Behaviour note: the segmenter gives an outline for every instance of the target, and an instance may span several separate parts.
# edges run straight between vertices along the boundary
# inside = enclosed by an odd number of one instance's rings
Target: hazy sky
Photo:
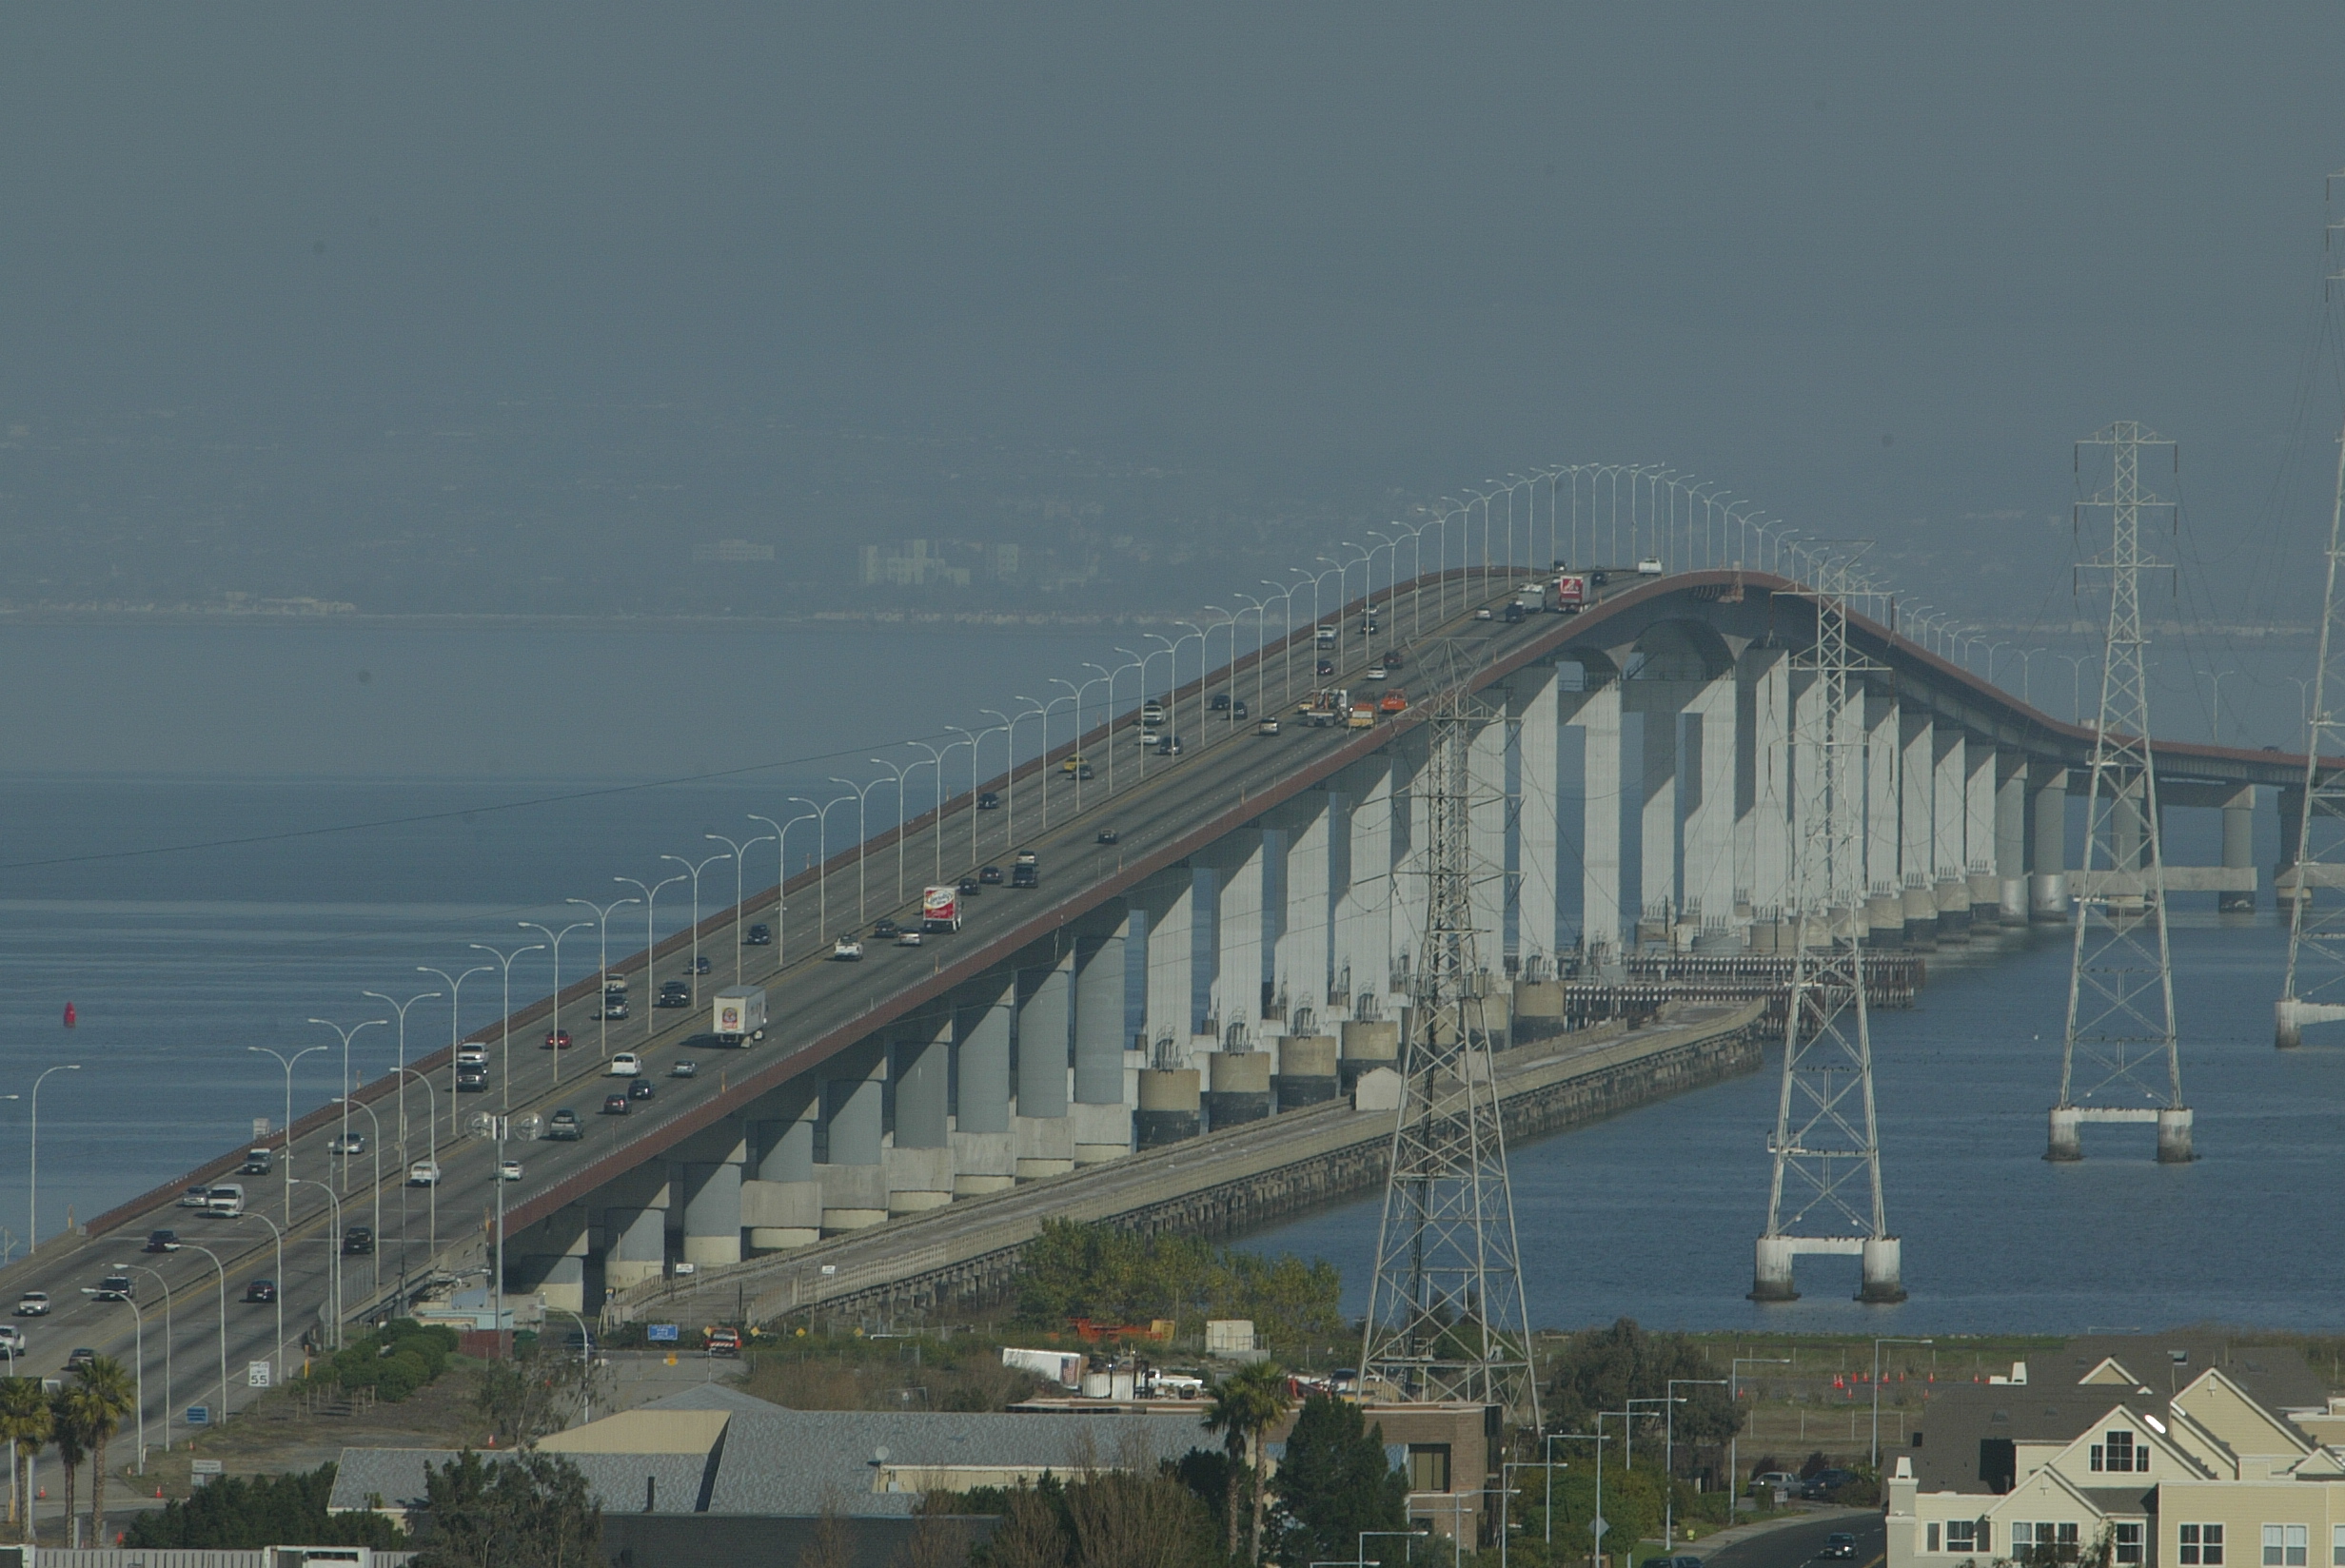
[[[2070,441],[2118,416],[2179,437],[2194,540],[2237,610],[2305,577],[2310,539],[2271,531],[2327,510],[2336,354],[2318,351],[2323,174],[2345,164],[2345,11],[2334,7],[790,6],[16,7],[0,29],[0,423],[187,402],[277,416],[315,400],[640,398],[770,407],[817,421],[1238,464],[1307,491],[1317,474],[1432,494],[1538,461],[1666,459],[1833,532],[1921,523],[1955,572],[2067,512]],[[2304,492],[2273,500],[2292,451]]]

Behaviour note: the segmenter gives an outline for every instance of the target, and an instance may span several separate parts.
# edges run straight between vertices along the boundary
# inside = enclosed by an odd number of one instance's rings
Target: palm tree
[[[103,1547],[105,1543],[105,1489],[107,1479],[107,1444],[136,1407],[135,1382],[130,1373],[115,1359],[100,1355],[78,1368],[79,1385],[71,1391],[91,1453],[91,1545]]]
[[[13,1377],[0,1380],[0,1438],[14,1444],[16,1474],[11,1479],[11,1522],[20,1524],[19,1540],[29,1544],[33,1539],[30,1480],[30,1462],[51,1436],[51,1409],[39,1379]],[[15,1497],[27,1499],[21,1521],[13,1514]]]
[[[1233,1461],[1246,1463],[1253,1479],[1251,1555],[1257,1562],[1260,1558],[1265,1507],[1263,1467],[1265,1432],[1282,1418],[1289,1406],[1288,1373],[1271,1362],[1254,1362],[1212,1387],[1207,1430],[1223,1433],[1226,1450]],[[1234,1557],[1237,1551],[1235,1493],[1237,1473],[1232,1469],[1230,1481],[1228,1551]]]
[[[51,1441],[64,1472],[64,1514],[68,1547],[76,1546],[77,1510],[76,1506],[78,1475],[88,1454],[87,1429],[78,1389],[62,1389],[50,1398]]]

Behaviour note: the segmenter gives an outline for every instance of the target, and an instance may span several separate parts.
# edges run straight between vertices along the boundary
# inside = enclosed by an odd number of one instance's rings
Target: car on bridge
[[[182,1245],[172,1229],[157,1229],[149,1233],[141,1250],[149,1253],[167,1253],[180,1250]]]
[[[1836,1532],[1829,1535],[1818,1557],[1823,1559],[1853,1559],[1857,1554],[1856,1538],[1852,1533]]]
[[[655,1001],[655,1009],[672,1009],[690,1007],[690,988],[682,981],[671,981],[664,983]]]
[[[1215,712],[1228,712],[1232,706],[1232,699],[1229,694],[1224,693],[1214,695],[1212,700],[1212,709]]]
[[[523,1163],[517,1159],[505,1158],[500,1162],[498,1174],[501,1181],[507,1182],[518,1182],[523,1179]]]
[[[1473,617],[1476,621],[1489,621],[1495,618],[1494,611],[1489,606],[1481,606],[1476,608]]]
[[[671,1078],[689,1078],[697,1076],[698,1062],[688,1059],[679,1059],[672,1064],[670,1074]]]
[[[203,1209],[208,1206],[209,1185],[199,1185],[186,1187],[181,1198],[178,1202],[178,1206],[185,1208]]]
[[[627,1115],[630,1109],[630,1103],[627,1095],[622,1092],[605,1095],[601,1113],[604,1115]]]
[[[875,923],[871,934],[873,941],[881,941],[890,940],[901,934],[901,928],[890,917],[883,916]]]
[[[753,946],[765,946],[773,944],[774,936],[771,927],[763,923],[755,923],[749,927],[745,936],[745,944]]]
[[[916,948],[924,945],[923,931],[916,929],[908,929],[898,932],[894,945],[899,948]]]
[[[975,896],[981,892],[981,883],[976,875],[971,874],[960,878],[956,886],[957,892],[966,896]]]
[[[102,1277],[101,1282],[92,1292],[96,1300],[103,1302],[130,1302],[134,1295],[133,1283],[128,1272],[114,1272]]]
[[[606,996],[599,1009],[591,1016],[598,1021],[620,1021],[629,1017],[629,1006],[626,998]]]
[[[541,1049],[566,1049],[572,1048],[573,1040],[569,1031],[565,1029],[548,1030]]]
[[[375,1250],[375,1238],[371,1227],[364,1225],[353,1225],[346,1228],[343,1239],[342,1247],[343,1254],[346,1256],[370,1256]]]
[[[93,1365],[98,1355],[93,1347],[78,1346],[70,1350],[65,1363],[65,1370],[69,1373]]]
[[[424,1187],[436,1186],[440,1183],[442,1174],[441,1166],[434,1160],[424,1160],[411,1163],[405,1184],[410,1186]]]
[[[650,1080],[640,1077],[630,1082],[627,1091],[627,1097],[631,1100],[648,1100],[654,1097],[654,1086]]]
[[[265,1304],[276,1303],[278,1296],[278,1286],[273,1279],[261,1278],[248,1281],[242,1299],[245,1303]]]
[[[1333,676],[1335,672],[1335,665],[1333,659],[1320,658],[1315,661],[1315,673],[1317,676],[1325,677]]]
[[[982,811],[998,810],[1002,804],[997,793],[990,791],[980,792],[977,797],[975,809]]]
[[[485,1092],[488,1087],[488,1073],[484,1064],[463,1064],[456,1068],[455,1088],[458,1092],[473,1093]]]
[[[486,1043],[466,1040],[457,1047],[455,1060],[459,1068],[469,1066],[486,1066]]]
[[[1112,827],[1100,829],[1096,836],[1096,842],[1101,845],[1113,845],[1119,842],[1118,831]]]
[[[859,962],[864,956],[863,945],[860,941],[849,935],[842,935],[835,940],[831,959],[837,962]]]
[[[707,955],[697,955],[686,960],[686,973],[694,975],[704,975],[711,972],[712,961]]]
[[[50,1300],[46,1292],[34,1290],[22,1293],[13,1310],[13,1315],[19,1317],[45,1317],[51,1313]]]
[[[552,1112],[543,1136],[550,1141],[579,1141],[581,1136],[581,1129],[575,1110],[569,1107],[562,1107]]]
[[[642,1070],[640,1058],[633,1052],[620,1052],[613,1055],[606,1066],[605,1075],[632,1077],[640,1074]]]
[[[997,886],[1003,882],[1003,873],[998,866],[989,865],[981,868],[976,876],[981,885]]]
[[[1281,721],[1277,716],[1270,715],[1262,718],[1257,724],[1256,735],[1264,736],[1275,736],[1281,733]]]
[[[363,1134],[353,1132],[341,1135],[329,1141],[329,1153],[345,1157],[360,1155],[365,1153],[365,1142]]]

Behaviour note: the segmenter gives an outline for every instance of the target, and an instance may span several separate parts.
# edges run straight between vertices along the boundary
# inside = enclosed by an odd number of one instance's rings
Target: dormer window
[[[2093,1472],[2145,1473],[2150,1469],[2151,1449],[2146,1442],[2138,1443],[2133,1433],[2126,1430],[2112,1430],[2105,1433],[2103,1443],[2090,1446],[2089,1466]]]

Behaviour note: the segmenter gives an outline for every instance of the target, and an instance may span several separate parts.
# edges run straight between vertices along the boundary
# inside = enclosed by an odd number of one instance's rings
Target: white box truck
[[[737,1047],[762,1038],[766,1022],[766,994],[762,987],[738,986],[719,990],[714,1001],[712,1031],[719,1045]]]

